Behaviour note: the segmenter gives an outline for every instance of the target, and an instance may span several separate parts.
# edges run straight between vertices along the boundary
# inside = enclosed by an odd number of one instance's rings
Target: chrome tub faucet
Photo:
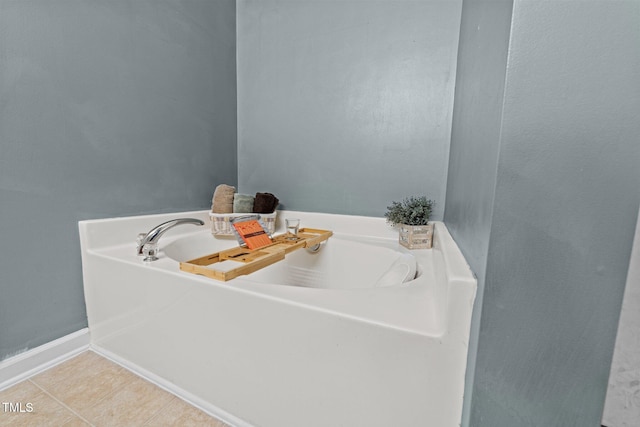
[[[148,262],[157,260],[158,242],[161,236],[167,231],[172,228],[183,224],[204,225],[204,221],[194,218],[180,218],[167,221],[158,225],[150,230],[148,233],[142,233],[137,236],[137,255],[144,255],[145,257],[143,261]]]

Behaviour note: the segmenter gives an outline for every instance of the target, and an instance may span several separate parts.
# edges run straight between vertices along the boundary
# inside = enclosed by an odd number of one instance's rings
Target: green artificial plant
[[[412,196],[404,199],[402,202],[393,201],[391,205],[387,207],[387,211],[385,215],[387,222],[395,226],[395,225],[402,224],[414,226],[419,225],[427,225],[431,215],[435,202],[423,196],[417,197]]]

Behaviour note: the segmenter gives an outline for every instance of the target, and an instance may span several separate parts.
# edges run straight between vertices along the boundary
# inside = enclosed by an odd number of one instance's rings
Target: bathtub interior
[[[291,253],[283,260],[244,277],[248,281],[310,288],[333,289],[353,289],[386,287],[408,282],[416,279],[417,265],[415,257],[407,250],[382,239],[370,239],[364,240],[338,233],[320,245],[318,251],[298,250]],[[163,249],[166,256],[178,262],[185,261],[220,251],[220,247],[236,243],[227,239],[221,239],[205,231],[176,239]],[[213,264],[211,268],[223,268],[224,263]]]

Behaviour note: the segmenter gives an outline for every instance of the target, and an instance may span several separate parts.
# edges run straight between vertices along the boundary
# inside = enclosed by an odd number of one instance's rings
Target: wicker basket
[[[232,223],[231,225],[230,219],[248,215],[260,215],[261,219],[265,226],[268,233],[272,234],[275,233],[277,212],[269,214],[235,213],[229,214],[219,214],[211,213],[209,214],[211,221],[211,232],[213,235],[224,236],[229,236],[234,235]]]

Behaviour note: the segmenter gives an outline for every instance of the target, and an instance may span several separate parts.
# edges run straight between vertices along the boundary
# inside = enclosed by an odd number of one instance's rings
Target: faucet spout
[[[137,253],[139,255],[146,255],[144,261],[152,261],[158,259],[155,255],[155,250],[149,254],[144,254],[144,246],[150,244],[157,244],[158,241],[163,234],[170,229],[179,225],[186,224],[190,224],[202,226],[205,223],[201,220],[193,218],[180,218],[167,221],[151,229],[148,233],[140,235],[138,240]]]

